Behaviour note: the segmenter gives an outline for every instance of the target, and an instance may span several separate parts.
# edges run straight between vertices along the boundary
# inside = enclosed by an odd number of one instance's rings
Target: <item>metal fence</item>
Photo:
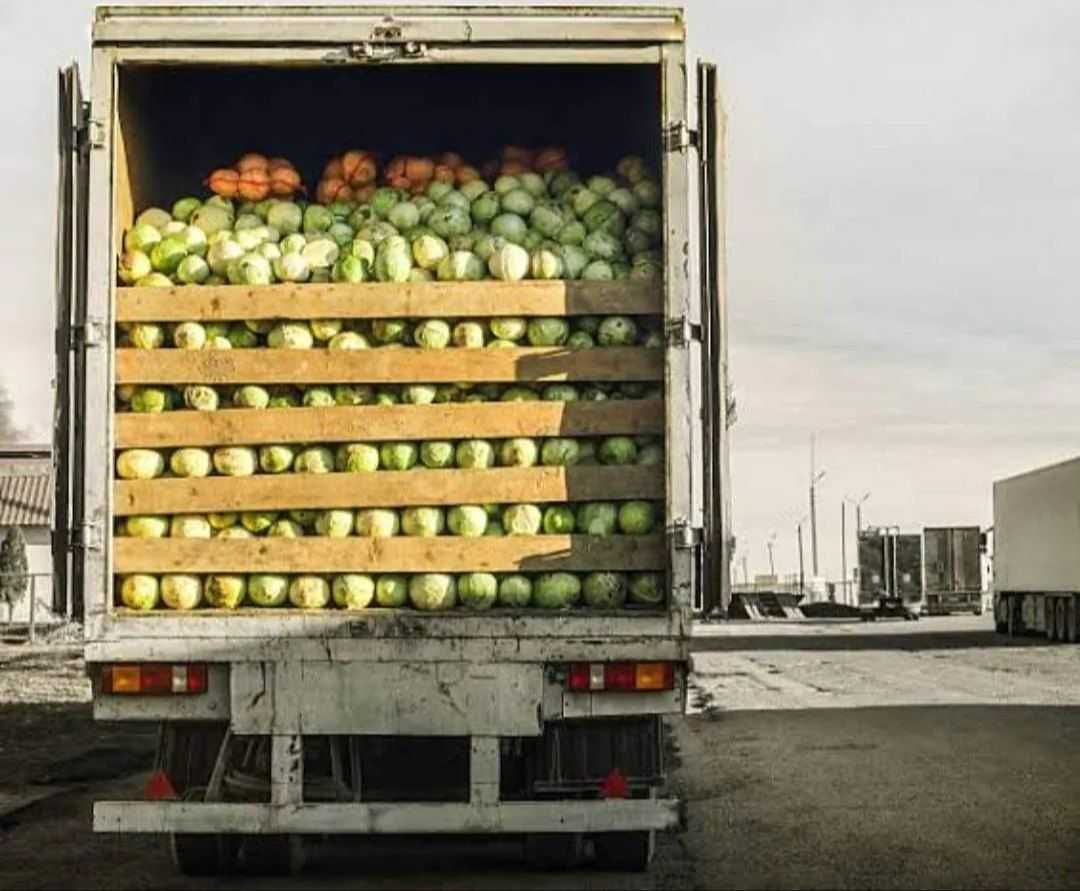
[[[38,601],[39,591],[50,590],[53,579],[52,573],[29,573],[7,574],[0,573],[0,580],[9,577],[27,579],[29,583],[29,588],[26,595],[15,604],[7,604],[7,612],[6,619],[8,627],[13,624],[12,618],[16,607],[21,607],[24,602],[28,602],[28,641],[32,643],[36,642],[36,634],[39,614],[46,616],[53,617],[52,603],[43,603]]]

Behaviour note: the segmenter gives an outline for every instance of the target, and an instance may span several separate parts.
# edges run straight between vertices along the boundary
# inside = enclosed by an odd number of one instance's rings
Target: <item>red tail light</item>
[[[208,667],[204,664],[173,664],[140,663],[106,665],[102,672],[102,692],[110,694],[134,694],[145,695],[198,694],[205,693],[208,688]]]
[[[649,692],[675,689],[674,662],[618,662],[613,663],[573,663],[568,666],[567,681],[568,688],[575,692]]]

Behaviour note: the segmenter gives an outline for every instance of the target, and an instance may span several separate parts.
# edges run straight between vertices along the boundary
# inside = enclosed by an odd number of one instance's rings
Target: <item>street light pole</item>
[[[825,475],[825,471],[816,472],[815,463],[815,436],[811,433],[810,450],[810,477],[809,496],[811,543],[811,558],[814,577],[818,577],[819,573],[816,514],[816,485]]]
[[[855,509],[856,535],[856,541],[858,546],[859,537],[863,529],[861,514],[861,507],[869,498],[872,493],[868,491],[858,498],[854,498],[850,496],[845,496],[845,501],[854,505]],[[845,543],[844,547],[846,552],[846,534],[842,532]],[[845,570],[845,585],[847,585],[846,572]]]
[[[842,568],[842,575],[841,592],[844,604],[848,604],[848,585],[847,566],[846,543],[846,502],[842,500],[841,505],[842,510],[841,523],[841,546]]]
[[[767,543],[767,548],[769,557],[770,575],[775,578],[774,547],[776,534],[772,533]]]
[[[797,526],[799,565],[799,589],[800,593],[804,593],[804,561],[803,538],[802,532],[803,528],[803,522],[801,519]]]

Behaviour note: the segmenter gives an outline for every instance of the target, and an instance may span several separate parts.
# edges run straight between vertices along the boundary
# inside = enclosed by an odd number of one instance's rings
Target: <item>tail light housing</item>
[[[568,688],[574,692],[654,692],[672,690],[675,685],[675,662],[619,662],[597,663],[578,662],[568,665],[567,678]]]
[[[103,667],[101,678],[102,692],[109,694],[160,695],[185,695],[206,693],[208,686],[208,666],[204,664],[181,664],[135,663],[131,664],[110,664]]]

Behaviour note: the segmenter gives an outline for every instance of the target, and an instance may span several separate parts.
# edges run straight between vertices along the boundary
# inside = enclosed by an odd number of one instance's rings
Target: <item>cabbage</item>
[[[274,325],[267,336],[267,346],[276,349],[309,349],[313,347],[314,339],[311,329],[307,322],[294,321],[292,322],[281,322]]]
[[[578,508],[575,520],[575,527],[579,533],[594,536],[605,536],[615,534],[618,520],[618,509],[615,504],[607,502],[591,502],[582,504]]]
[[[452,342],[456,347],[467,348],[480,348],[484,347],[485,333],[484,327],[480,323],[469,321],[463,321],[454,326],[452,333]]]
[[[289,581],[285,575],[263,574],[252,574],[248,579],[248,597],[252,604],[259,607],[270,608],[282,607],[287,601]]]
[[[631,603],[650,605],[659,605],[663,603],[666,595],[663,575],[658,573],[634,573],[630,575],[628,586],[628,598]]]
[[[170,391],[154,387],[139,387],[131,394],[130,407],[133,412],[140,413],[160,413],[168,410],[173,406]]]
[[[338,258],[331,271],[331,278],[334,282],[355,284],[368,280],[371,276],[371,268],[369,263],[352,255],[346,255]]]
[[[520,216],[513,213],[502,213],[491,220],[490,227],[491,234],[502,238],[516,245],[522,245],[526,238],[528,231],[527,222]]]
[[[458,576],[456,584],[458,599],[465,608],[476,610],[485,610],[490,608],[495,604],[498,593],[498,583],[494,575],[484,572],[473,572],[464,574]]]
[[[502,514],[502,525],[508,536],[536,535],[540,532],[542,524],[542,512],[538,506],[531,504],[519,504],[506,507]]]
[[[123,605],[130,609],[142,611],[153,610],[159,603],[159,588],[158,579],[151,575],[136,574],[122,577],[121,582],[120,595]]]
[[[144,251],[135,249],[128,249],[121,255],[118,266],[118,276],[124,284],[131,285],[153,272],[152,265],[149,257]]]
[[[257,253],[249,252],[238,260],[235,267],[237,280],[235,283],[251,286],[261,286],[270,284],[273,279],[273,273],[271,263],[267,258]]]
[[[173,452],[170,458],[170,469],[175,476],[185,478],[202,478],[210,475],[212,468],[212,461],[210,453],[206,450],[201,448],[182,448]]]
[[[179,264],[176,270],[176,278],[183,284],[202,284],[209,278],[211,271],[205,260],[198,256],[192,255],[185,257]]]
[[[469,210],[454,204],[448,204],[437,207],[428,217],[426,222],[436,234],[445,239],[468,233],[472,227],[472,219]]]
[[[626,346],[633,345],[638,337],[638,327],[634,320],[626,316],[611,316],[606,318],[600,323],[597,334],[597,341],[602,346]]]
[[[539,450],[536,440],[529,438],[519,437],[502,441],[499,447],[499,462],[502,466],[513,467],[530,467],[536,465],[539,455]]]
[[[594,441],[590,439],[578,440],[579,450],[577,464],[578,466],[587,465],[593,465],[597,464]]]
[[[326,408],[336,406],[336,399],[332,391],[325,387],[309,387],[304,392],[302,402],[304,406]]]
[[[326,232],[335,221],[333,214],[326,207],[316,204],[310,204],[304,211],[302,223],[304,234],[317,234]]]
[[[489,223],[499,215],[501,208],[500,196],[495,192],[485,192],[474,199],[471,204],[470,211],[472,219],[478,223]]]
[[[541,394],[541,398],[546,401],[566,402],[577,401],[579,395],[577,389],[573,385],[567,384],[554,384],[546,386]]]
[[[540,202],[532,212],[529,221],[532,228],[548,238],[555,238],[566,223],[566,218],[557,205],[550,202]]]
[[[332,597],[336,606],[346,609],[363,609],[371,605],[375,596],[375,581],[370,575],[356,574],[337,575],[333,580],[332,587]]]
[[[225,231],[231,227],[233,220],[232,214],[221,205],[211,203],[212,199],[194,211],[189,219],[190,224],[200,229],[209,237],[216,233]]]
[[[520,281],[528,275],[530,270],[530,256],[524,247],[514,243],[508,243],[493,251],[488,260],[488,268],[492,276],[498,279],[506,281]]]
[[[659,466],[665,464],[665,456],[663,446],[656,444],[650,444],[643,447],[639,448],[636,459],[636,464],[643,466]]]
[[[627,581],[624,574],[616,572],[592,572],[585,576],[582,583],[582,593],[585,604],[590,607],[597,609],[616,609],[624,605],[627,595]]]
[[[179,574],[163,575],[160,581],[160,596],[166,607],[176,610],[189,610],[197,608],[200,604],[202,599],[202,580],[198,575]]]
[[[456,586],[454,576],[438,573],[424,573],[411,576],[409,581],[408,590],[409,598],[416,609],[427,611],[445,610],[450,609],[456,604]]]
[[[484,508],[476,505],[462,505],[451,508],[447,516],[447,524],[450,531],[453,535],[465,537],[482,537],[485,533],[488,520],[488,515]]]
[[[419,405],[426,405],[434,403],[438,392],[436,385],[424,384],[411,384],[409,385],[404,385],[401,390],[401,401],[406,404]]]
[[[428,441],[421,444],[420,451],[420,462],[429,469],[441,469],[453,467],[455,459],[455,447],[453,443],[445,441]]]
[[[309,240],[301,250],[300,254],[307,262],[313,272],[318,270],[329,272],[340,256],[341,250],[337,243],[332,239],[327,237],[319,237]]]
[[[284,473],[291,469],[295,456],[294,448],[287,445],[267,445],[259,448],[259,466],[263,472],[273,474]]]
[[[493,446],[489,441],[480,439],[470,439],[459,441],[455,453],[455,460],[458,467],[462,469],[482,469],[494,466],[495,460],[495,454]]]
[[[542,347],[564,345],[569,335],[569,326],[565,319],[552,317],[537,317],[529,320],[527,327],[527,335],[529,343],[533,346]]]
[[[370,508],[356,511],[355,530],[358,536],[368,538],[385,538],[392,537],[398,534],[400,530],[400,520],[396,511],[387,509]]]
[[[336,452],[335,461],[336,470],[340,472],[373,472],[379,469],[379,449],[372,445],[364,443],[352,443],[339,446]]]
[[[327,348],[332,351],[359,350],[370,348],[370,344],[365,336],[357,332],[351,331],[344,331],[331,338],[327,344]]]
[[[615,276],[615,271],[612,264],[604,260],[594,260],[587,265],[582,271],[580,276],[582,280],[614,280]]]
[[[371,329],[374,339],[382,344],[399,343],[408,339],[409,331],[409,324],[403,319],[376,319],[371,322]]]
[[[559,279],[563,277],[564,271],[564,265],[561,255],[552,250],[545,248],[541,248],[533,251],[530,262],[530,269],[533,279]]]
[[[203,515],[185,515],[180,514],[171,516],[169,536],[173,538],[196,539],[208,539],[212,537],[213,531],[207,517]]]
[[[338,221],[331,225],[330,229],[327,231],[327,235],[342,249],[349,247],[353,240],[355,234],[353,228],[346,223]]]
[[[583,216],[582,221],[589,232],[604,232],[618,239],[622,236],[626,228],[626,219],[623,213],[616,204],[606,200],[602,200],[593,204]]]
[[[584,331],[573,331],[567,340],[566,344],[567,348],[573,350],[590,349],[595,346],[595,342],[592,336],[588,333]]]
[[[402,511],[401,518],[401,529],[406,536],[417,537],[434,537],[439,535],[444,531],[445,521],[443,509],[435,507],[411,507]]]
[[[297,538],[304,537],[304,531],[302,527],[291,519],[279,519],[267,530],[266,537],[285,538]]]
[[[147,449],[130,449],[120,453],[117,458],[117,475],[122,479],[132,480],[141,479],[152,479],[161,475],[165,469],[165,459],[159,452]]]
[[[293,464],[293,473],[316,473],[321,474],[334,472],[334,453],[327,447],[309,447],[300,452],[296,457]]]
[[[574,533],[575,522],[574,513],[569,507],[558,505],[552,505],[545,508],[543,516],[543,530],[546,535],[568,535]]]
[[[233,392],[232,401],[235,406],[239,408],[264,409],[268,407],[270,400],[270,394],[265,388],[257,385],[246,385],[238,388]]]
[[[639,280],[648,280],[653,281],[661,279],[663,275],[663,267],[659,262],[647,259],[646,260],[636,261],[632,264],[629,276],[630,279]]]
[[[218,574],[207,576],[204,583],[204,594],[208,604],[214,608],[233,609],[238,608],[245,598],[247,584],[246,577],[241,575]]]
[[[239,261],[245,254],[244,247],[232,240],[221,239],[215,242],[209,246],[206,257],[209,266],[214,274],[225,275],[232,264]]]
[[[527,218],[533,211],[536,206],[536,200],[533,194],[523,188],[519,187],[502,194],[501,203],[503,210]]]
[[[411,442],[387,442],[380,445],[380,461],[383,469],[393,471],[405,471],[414,467],[418,459],[418,450],[416,444]]]
[[[578,443],[575,439],[557,437],[545,440],[541,449],[541,463],[545,466],[572,466],[578,462],[580,451]]]
[[[410,271],[412,267],[412,255],[409,244],[402,236],[392,235],[380,242],[376,249],[376,256],[374,269],[376,278],[382,282],[404,282],[408,280]]]
[[[173,203],[170,216],[172,220],[174,220],[186,223],[194,212],[202,206],[202,202],[199,198],[191,197],[183,197]],[[144,215],[140,215],[140,220],[143,216]]]
[[[525,319],[516,317],[502,317],[491,319],[488,324],[492,334],[497,338],[512,341],[519,341],[525,336],[527,329],[527,323]]]
[[[341,332],[343,328],[343,321],[340,319],[314,319],[309,321],[309,324],[313,338],[318,341],[328,341]]]
[[[187,255],[186,241],[178,236],[172,235],[161,239],[151,247],[149,255],[153,270],[166,275],[171,275],[175,273],[180,263]]]
[[[189,408],[200,411],[216,411],[219,405],[219,397],[217,392],[213,387],[204,385],[192,385],[184,388],[184,402]]]
[[[485,265],[476,254],[469,251],[458,250],[453,252],[439,263],[437,270],[437,278],[441,281],[474,281],[482,279],[485,274]]]
[[[288,596],[289,600],[295,607],[303,609],[321,609],[327,606],[331,599],[330,587],[323,577],[310,575],[294,577],[289,585]]]
[[[214,538],[227,539],[250,539],[255,537],[249,530],[240,526],[234,526],[217,530],[214,534]]]
[[[492,519],[489,517],[488,523],[484,535],[487,537],[502,537],[506,535],[505,531],[502,525],[501,520],[497,519]]]
[[[526,387],[514,386],[506,389],[500,396],[500,401],[508,402],[529,401],[536,401],[540,398],[536,391]]]
[[[381,219],[387,219],[391,210],[402,201],[404,200],[404,195],[399,189],[387,187],[377,188],[370,200],[370,205],[373,212]]]
[[[170,523],[169,516],[128,516],[123,523],[126,536],[137,538],[163,538],[168,534]]]
[[[287,201],[276,201],[269,209],[266,216],[266,223],[287,236],[299,233],[303,225],[304,219],[304,213],[297,204]]]
[[[573,574],[564,572],[555,572],[540,575],[536,580],[533,586],[533,605],[543,609],[563,609],[568,608],[576,604],[581,594],[581,585],[577,576]]]
[[[307,531],[314,531],[316,521],[318,517],[319,511],[315,510],[310,510],[300,509],[298,510],[291,510],[288,512],[291,519]]]
[[[598,452],[599,462],[606,465],[627,465],[635,463],[637,456],[637,446],[631,437],[623,436],[607,437],[601,441]]]
[[[443,260],[448,257],[450,252],[446,241],[433,234],[421,236],[412,242],[412,253],[417,265],[424,269],[435,270]]]
[[[398,608],[404,606],[408,601],[408,583],[405,577],[400,575],[382,575],[377,578],[375,588],[375,599],[378,606],[386,608]]]
[[[656,521],[655,509],[652,503],[645,501],[627,501],[620,506],[618,514],[618,522],[620,530],[625,534],[632,535],[644,535],[652,531]]]
[[[415,327],[413,337],[416,345],[424,349],[442,349],[449,345],[451,337],[451,329],[447,322],[440,319],[425,319]]]
[[[528,576],[518,574],[503,576],[499,583],[497,599],[500,606],[512,608],[524,608],[529,606],[532,596],[532,583]]]
[[[255,535],[262,534],[266,532],[276,521],[279,513],[271,511],[248,511],[242,513],[240,518],[243,528]]]
[[[655,208],[659,205],[661,197],[659,185],[655,181],[648,179],[643,179],[633,185],[633,194],[644,208]]]
[[[630,188],[620,187],[613,190],[606,196],[608,201],[615,205],[625,216],[633,216],[640,208],[640,201]]]
[[[258,462],[258,456],[254,448],[235,446],[218,448],[213,452],[213,462],[216,470],[220,475],[237,477],[254,475]]]
[[[227,337],[233,348],[255,348],[258,344],[258,335],[243,324],[233,324],[228,330]]]
[[[315,524],[316,535],[334,538],[344,538],[351,535],[354,527],[355,519],[353,511],[345,509],[332,509],[319,511]]]
[[[202,349],[207,341],[207,333],[203,325],[195,322],[185,322],[178,325],[173,329],[172,338],[174,346],[179,349],[198,350]]]
[[[207,516],[208,521],[213,529],[220,530],[233,527],[237,524],[239,517],[237,513],[209,513]]]
[[[420,208],[414,203],[407,201],[401,201],[392,207],[387,215],[387,220],[401,232],[412,228],[420,223]]]

